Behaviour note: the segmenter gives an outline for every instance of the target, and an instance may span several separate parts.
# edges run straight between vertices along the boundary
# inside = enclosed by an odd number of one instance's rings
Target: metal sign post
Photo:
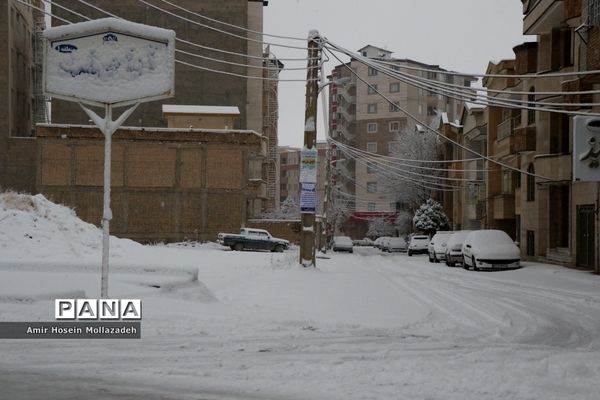
[[[104,155],[104,192],[103,203],[102,226],[103,233],[102,246],[101,288],[101,298],[108,298],[108,292],[109,249],[109,240],[110,234],[109,225],[112,218],[112,212],[110,206],[111,178],[111,157],[112,135],[133,112],[137,108],[140,103],[136,104],[127,110],[115,121],[112,120],[112,104],[105,104],[105,116],[103,119],[90,109],[79,103],[82,108],[103,134],[105,138]]]
[[[111,180],[111,153],[112,135],[134,111],[140,103],[174,97],[174,77],[175,31],[139,24],[114,18],[105,18],[96,20],[46,29],[43,36],[47,39],[44,54],[44,93],[51,97],[77,102],[105,136],[104,159],[104,189],[102,223],[103,236],[102,241],[101,298],[108,298],[109,240],[112,215],[110,204]],[[112,120],[113,107],[131,106],[116,121]],[[105,108],[104,119],[83,104]]]

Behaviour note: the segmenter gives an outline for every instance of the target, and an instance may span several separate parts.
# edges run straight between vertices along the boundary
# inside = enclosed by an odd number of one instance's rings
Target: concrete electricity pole
[[[318,74],[321,55],[321,50],[319,42],[320,37],[318,31],[313,30],[309,32],[308,43],[308,64],[306,93],[304,144],[303,151],[307,150],[316,152],[316,136],[317,102],[319,90]],[[300,249],[300,263],[305,266],[316,266],[315,239],[315,227],[316,183],[309,183],[302,179],[302,170],[301,173],[301,223],[302,227]],[[310,187],[314,193],[314,196],[308,193]],[[306,166],[301,162],[301,169]],[[305,203],[303,208],[303,197]],[[314,169],[316,174],[316,164]]]

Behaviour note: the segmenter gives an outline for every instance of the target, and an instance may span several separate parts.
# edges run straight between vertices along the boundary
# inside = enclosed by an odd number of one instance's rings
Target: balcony
[[[524,2],[523,10],[524,14],[523,25],[523,33],[527,35],[535,35],[550,32],[552,28],[560,26],[565,18],[565,4],[564,0],[530,0]]]
[[[501,194],[503,195],[498,195],[493,198],[493,218],[498,220],[507,219],[515,219],[515,200],[514,195],[506,194]]]

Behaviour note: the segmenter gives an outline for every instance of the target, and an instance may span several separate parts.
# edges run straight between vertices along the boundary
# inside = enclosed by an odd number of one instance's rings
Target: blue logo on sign
[[[103,38],[103,42],[118,42],[118,38],[115,34],[111,33],[107,33]]]
[[[55,47],[55,50],[62,53],[71,53],[76,50],[79,49],[75,46],[70,44],[60,44]]]

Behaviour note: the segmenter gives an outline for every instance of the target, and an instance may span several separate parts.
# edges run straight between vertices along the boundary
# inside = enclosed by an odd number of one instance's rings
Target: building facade
[[[218,232],[236,232],[250,219],[260,216],[266,192],[262,174],[267,147],[266,138],[253,131],[222,131],[168,128],[120,128],[113,137],[111,187],[112,234],[144,242],[195,240],[216,240]],[[97,128],[88,126],[39,125],[36,140],[38,157],[37,190],[53,200],[74,208],[80,218],[90,223],[100,224],[103,206],[103,170],[104,138]]]
[[[385,156],[393,154],[404,132],[423,129],[420,125],[405,115],[401,110],[406,110],[427,125],[434,123],[442,112],[451,121],[458,119],[462,110],[462,102],[451,97],[409,84],[366,65],[359,60],[354,59],[349,63],[336,67],[329,78],[331,82],[329,105],[330,113],[330,135],[333,139],[360,150]],[[349,203],[350,218],[345,230],[354,237],[361,238],[365,235],[369,219],[375,217],[393,217],[398,207],[396,197],[386,185],[379,172],[367,162],[346,157],[342,151],[333,147],[332,157],[337,159],[332,191],[334,196],[343,197],[337,201]],[[391,51],[368,45],[359,50],[363,57],[388,63],[392,69],[435,82],[446,82],[469,88],[475,77],[443,74],[445,70],[436,65],[430,65],[407,59],[393,59]],[[384,99],[378,92],[386,96],[393,104]],[[350,70],[365,80],[358,79]]]
[[[36,51],[41,45],[40,34],[45,25],[43,15],[29,7],[13,0],[0,0],[0,105],[0,177],[0,188],[28,191],[33,191],[35,187],[35,142],[31,139],[35,122],[46,122],[45,102],[41,96],[41,62],[40,53]],[[31,4],[37,7],[43,7],[43,2],[35,0]]]

